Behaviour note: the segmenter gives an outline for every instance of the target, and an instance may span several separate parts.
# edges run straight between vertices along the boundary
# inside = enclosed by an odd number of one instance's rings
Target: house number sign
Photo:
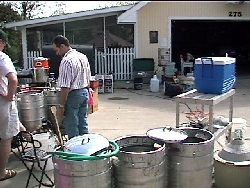
[[[239,12],[235,11],[229,11],[228,14],[229,17],[241,17],[242,16],[242,12],[240,10]]]

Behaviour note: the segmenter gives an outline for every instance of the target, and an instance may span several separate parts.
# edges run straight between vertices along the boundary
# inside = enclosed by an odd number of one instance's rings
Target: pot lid
[[[66,151],[75,153],[89,155],[93,155],[104,150],[108,149],[109,145],[109,140],[104,137],[98,134],[85,134],[83,135],[74,137],[67,141],[65,145],[65,149]]]
[[[173,127],[161,127],[159,128],[151,129],[146,132],[147,136],[153,139],[155,139],[166,142],[167,143],[175,143],[180,142],[186,139],[188,136],[186,132],[182,130],[171,128]]]

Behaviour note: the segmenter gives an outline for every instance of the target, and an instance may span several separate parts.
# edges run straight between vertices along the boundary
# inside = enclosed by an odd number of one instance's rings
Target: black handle
[[[83,145],[87,143],[89,143],[90,139],[89,137],[86,143],[84,143],[85,139],[83,137],[81,145],[82,144]]]
[[[204,69],[205,65],[204,67],[205,62],[204,64],[205,61],[210,61],[211,64],[211,68],[209,69],[210,71],[209,77],[212,78],[213,76],[213,67],[214,63],[212,59],[212,58],[205,57],[201,57],[202,69],[202,77],[206,77],[204,73]]]

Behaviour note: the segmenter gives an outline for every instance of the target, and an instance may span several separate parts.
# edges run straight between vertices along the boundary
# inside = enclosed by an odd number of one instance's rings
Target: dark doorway
[[[214,56],[226,56],[226,52],[229,57],[236,57],[236,75],[250,74],[250,34],[249,36],[250,28],[250,21],[239,21],[231,20],[233,21],[223,20],[172,20],[171,24],[172,44],[172,61],[176,63],[178,67],[179,61],[179,55],[183,53],[188,52],[192,54],[194,58]]]

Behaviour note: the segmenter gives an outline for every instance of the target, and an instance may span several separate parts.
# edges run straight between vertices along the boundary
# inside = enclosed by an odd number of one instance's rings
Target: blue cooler
[[[236,78],[235,77],[235,58],[227,57],[204,57],[196,59],[195,60],[195,67],[194,72],[195,82],[195,86],[198,92],[202,93],[215,94],[221,94],[226,92],[233,88]]]

